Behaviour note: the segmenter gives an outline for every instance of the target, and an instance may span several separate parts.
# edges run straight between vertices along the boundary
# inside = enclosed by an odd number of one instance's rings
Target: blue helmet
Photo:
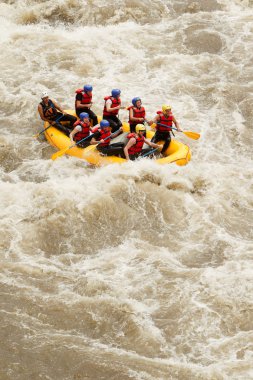
[[[89,118],[89,114],[84,112],[82,112],[82,114],[81,112],[79,116],[82,121],[84,118]]]
[[[89,92],[93,90],[93,87],[90,85],[84,85],[83,90],[87,92]]]
[[[121,90],[117,89],[113,89],[111,92],[111,94],[113,97],[117,97],[121,94]]]
[[[110,125],[109,121],[105,120],[101,120],[100,125],[100,126],[102,129],[110,126]]]
[[[136,102],[139,101],[141,101],[141,98],[139,97],[135,97],[132,99],[132,103],[135,107],[136,106]]]

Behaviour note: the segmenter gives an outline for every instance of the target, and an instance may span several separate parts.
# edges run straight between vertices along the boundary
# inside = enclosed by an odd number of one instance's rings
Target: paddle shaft
[[[45,128],[37,134],[35,135],[34,136],[34,137],[38,137],[39,135],[43,133],[52,126],[51,124],[46,128]],[[63,113],[60,117],[55,120],[55,122],[57,122],[64,116]]]
[[[94,151],[98,145],[99,145],[103,142],[100,142],[96,144],[92,144],[86,148],[85,149],[85,153],[86,155]],[[118,132],[119,132],[120,129],[117,130],[109,136],[104,139],[103,140],[105,141],[110,138]]]
[[[157,148],[155,148],[151,150],[140,156],[141,157],[145,157],[153,153],[159,149]]]
[[[200,138],[200,134],[196,132],[188,131],[181,131],[176,128],[172,126],[168,126],[164,124],[160,123],[157,123],[157,124],[165,127],[172,131],[172,130],[176,130],[177,132],[181,132],[187,136],[188,137],[192,139],[196,140]]]
[[[114,135],[118,132],[119,132],[120,129],[117,130],[109,136],[102,140],[104,140],[105,141],[112,137]],[[99,143],[94,146],[96,147],[102,143],[100,141]]]
[[[89,136],[87,136],[81,140],[77,142],[70,147],[69,148],[69,149],[75,146],[80,144],[82,142],[86,140],[95,134],[94,133],[90,134]]]
[[[92,133],[81,140],[77,142],[76,143],[69,146],[55,153],[51,156],[51,159],[54,160],[59,157],[60,157],[65,154],[68,150],[80,144],[81,143],[94,135],[94,133]]]
[[[157,124],[165,127],[169,129],[170,130],[175,130],[179,132],[183,132],[181,131],[180,131],[176,128],[172,126],[168,126],[164,124],[160,123],[157,123]]]

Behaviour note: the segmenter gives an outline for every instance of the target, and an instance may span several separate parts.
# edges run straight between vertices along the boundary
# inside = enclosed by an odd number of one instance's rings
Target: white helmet
[[[48,93],[46,91],[41,94],[41,99],[48,97]]]

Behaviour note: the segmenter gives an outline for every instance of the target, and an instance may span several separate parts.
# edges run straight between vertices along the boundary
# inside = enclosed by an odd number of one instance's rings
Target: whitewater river
[[[253,91],[253,1],[225,0],[103,0],[0,0],[0,96],[0,199],[1,223],[0,234],[1,262],[0,281],[0,380],[253,380],[253,247],[252,236],[253,204],[252,163]],[[182,129],[199,132],[202,136],[197,142],[177,133],[176,138],[191,147],[192,159],[185,168],[176,165],[160,166],[148,159],[95,169],[77,158],[64,156],[55,161],[49,159],[55,151],[44,138],[36,139],[32,136],[41,130],[43,124],[38,115],[37,108],[42,91],[46,91],[66,109],[74,109],[75,90],[87,83],[93,85],[94,111],[101,115],[104,96],[109,95],[112,88],[120,88],[123,105],[129,105],[133,97],[140,96],[147,111],[148,119],[153,118],[164,103],[169,103]],[[121,110],[120,119],[127,120],[127,111]]]

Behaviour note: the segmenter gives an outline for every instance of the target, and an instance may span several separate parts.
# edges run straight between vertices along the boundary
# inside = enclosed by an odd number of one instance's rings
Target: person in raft
[[[79,115],[80,119],[74,123],[74,128],[70,134],[70,139],[72,144],[77,143],[78,146],[84,148],[90,145],[90,141],[92,137],[91,135],[90,137],[91,125],[88,113],[83,112]],[[79,142],[84,139],[85,139],[83,142],[79,143]]]
[[[110,140],[118,135],[122,132],[122,127],[119,128],[116,132],[112,134],[110,124],[108,120],[102,119],[97,130],[94,134],[92,138],[90,143],[91,145],[98,144],[97,149],[102,153],[108,156],[119,156],[124,157],[123,149],[124,145],[124,143],[116,143],[110,144]]]
[[[145,119],[146,113],[145,109],[142,105],[142,102],[140,97],[136,97],[132,99],[132,106],[130,106],[126,109],[129,111],[129,119],[130,131],[131,133],[135,133],[136,132],[135,129],[138,124],[145,124],[143,123],[147,120]],[[148,122],[149,126],[150,125],[153,123]]]
[[[118,117],[119,110],[124,108],[125,107],[121,107],[121,101],[120,97],[121,91],[118,89],[113,89],[111,92],[111,96],[108,96],[104,97],[104,101],[105,101],[104,105],[103,114],[103,118],[104,120],[108,120],[112,129],[112,133],[119,129],[122,125],[122,124]]]
[[[88,113],[88,114],[93,126],[97,125],[98,123],[97,115],[91,110],[92,102],[92,94],[93,88],[91,85],[86,84],[84,87],[75,91],[76,95],[75,100],[75,107],[76,115],[79,117],[82,112],[84,112]]]
[[[73,128],[73,124],[76,122],[77,118],[74,116],[67,114],[62,108],[59,104],[57,104],[55,100],[51,99],[50,100],[47,92],[43,92],[41,96],[42,101],[39,103],[38,107],[38,111],[40,116],[43,121],[46,121],[50,124],[66,134],[68,137],[70,132]],[[64,121],[65,123],[65,121],[69,122],[69,126],[60,124]]]
[[[144,137],[144,133],[146,132],[145,126],[142,124],[137,124],[135,130],[136,128],[136,133],[131,133],[127,136],[129,140],[124,149],[125,158],[128,160],[134,160],[143,154],[149,152],[146,149],[142,151],[142,149],[145,142],[148,145],[153,148],[158,148],[159,150],[160,146],[159,145],[151,142]]]
[[[155,143],[162,140],[165,141],[165,142],[161,151],[161,154],[164,154],[169,146],[171,139],[170,131],[172,131],[173,122],[178,131],[182,131],[180,128],[178,123],[173,115],[171,111],[171,106],[167,105],[163,105],[162,107],[162,111],[157,111],[157,115],[154,119],[154,123],[156,123],[156,131],[151,141]]]

